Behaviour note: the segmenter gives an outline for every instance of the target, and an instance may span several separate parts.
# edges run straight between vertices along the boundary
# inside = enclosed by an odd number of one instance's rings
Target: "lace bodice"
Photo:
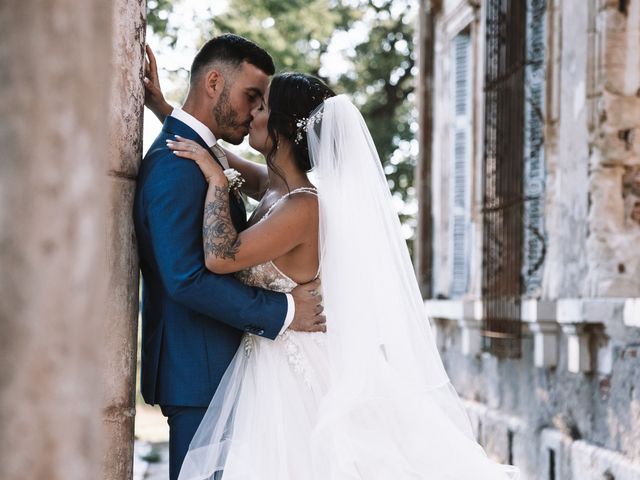
[[[236,277],[245,284],[270,290],[284,293],[288,293],[296,287],[297,283],[277,268],[273,261],[269,261],[262,264],[251,267],[236,273]],[[269,208],[267,212],[258,222],[264,221],[273,211],[280,202],[292,194],[304,192],[318,195],[315,189],[302,187],[294,190],[283,196],[279,199]]]
[[[278,269],[272,261],[264,263],[236,273],[236,277],[246,285],[263,288],[265,289],[284,293],[288,293],[298,285],[291,279]]]

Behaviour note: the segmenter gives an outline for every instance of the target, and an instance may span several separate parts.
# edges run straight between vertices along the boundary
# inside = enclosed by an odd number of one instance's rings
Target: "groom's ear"
[[[223,90],[224,88],[225,79],[221,72],[217,69],[212,69],[205,74],[205,88],[207,93],[210,98],[217,98]]]

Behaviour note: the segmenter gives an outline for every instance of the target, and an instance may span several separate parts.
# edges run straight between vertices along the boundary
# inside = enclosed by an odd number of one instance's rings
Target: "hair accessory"
[[[307,118],[297,120],[296,125],[297,129],[296,132],[296,136],[294,142],[295,144],[299,144],[303,138],[303,134],[308,131],[309,127],[313,127],[322,120],[322,109],[314,114]]]

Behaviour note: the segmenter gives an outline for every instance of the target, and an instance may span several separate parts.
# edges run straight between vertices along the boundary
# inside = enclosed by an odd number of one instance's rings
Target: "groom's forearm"
[[[217,275],[203,269],[199,273],[186,280],[183,275],[164,276],[163,281],[171,298],[182,305],[241,331],[253,333],[266,338],[274,339],[282,332],[284,323],[296,312],[291,310],[290,301],[284,293],[264,290],[242,284],[237,279],[227,275]]]

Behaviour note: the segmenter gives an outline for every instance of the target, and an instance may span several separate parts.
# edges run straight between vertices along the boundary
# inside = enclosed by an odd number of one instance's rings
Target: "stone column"
[[[609,0],[592,0],[590,14],[590,52],[592,61],[589,66],[587,95],[589,99],[590,122],[589,195],[590,203],[587,248],[588,271],[585,294],[591,296],[628,297],[640,297],[640,257],[637,252],[640,241],[640,0],[613,1]]]
[[[0,146],[0,376],[0,477],[4,480],[46,479],[51,480],[83,480],[99,478],[102,449],[102,353],[106,347],[100,329],[104,319],[105,267],[104,238],[107,192],[104,172],[107,161],[107,134],[104,127],[109,103],[112,4],[99,0],[70,0],[26,1],[4,0],[0,4]]]
[[[104,338],[106,357],[104,374],[105,392],[105,407],[104,411],[105,443],[103,462],[105,480],[127,480],[132,478],[135,401],[139,271],[132,217],[132,208],[135,191],[135,181],[142,151],[142,125],[144,94],[142,80],[144,51],[146,0],[116,0],[114,4],[111,102],[108,112],[108,131],[109,135],[107,188],[109,193],[107,220],[107,243],[105,252],[107,260],[108,292]]]

